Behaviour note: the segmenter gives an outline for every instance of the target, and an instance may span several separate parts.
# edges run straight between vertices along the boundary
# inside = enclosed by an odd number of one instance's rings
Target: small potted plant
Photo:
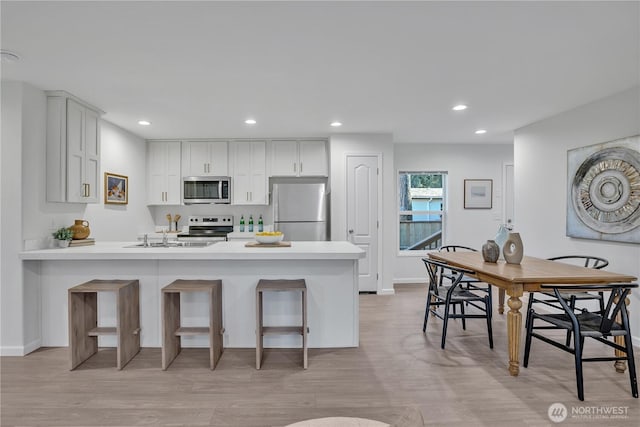
[[[60,228],[53,233],[53,236],[57,241],[59,247],[68,247],[70,242],[71,241],[73,236],[73,232],[69,229],[65,227],[61,228]]]

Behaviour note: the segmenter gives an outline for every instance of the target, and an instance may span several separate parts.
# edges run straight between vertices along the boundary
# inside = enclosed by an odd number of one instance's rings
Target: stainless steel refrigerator
[[[272,194],[274,226],[275,230],[284,232],[284,240],[293,241],[316,241],[329,239],[328,202],[328,197],[326,180],[310,179],[281,179],[272,181]]]

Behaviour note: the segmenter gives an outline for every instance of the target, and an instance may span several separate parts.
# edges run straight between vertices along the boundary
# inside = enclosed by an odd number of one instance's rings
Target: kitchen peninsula
[[[24,268],[25,299],[22,310],[28,325],[24,338],[25,354],[41,346],[68,346],[67,315],[67,288],[94,279],[139,279],[140,286],[141,346],[148,347],[161,347],[161,289],[176,279],[221,279],[223,284],[224,347],[255,347],[255,288],[259,279],[305,279],[308,287],[309,347],[357,347],[359,338],[358,293],[358,261],[366,255],[360,248],[346,241],[291,242],[291,247],[245,247],[245,242],[218,242],[208,247],[130,247],[132,242],[102,242],[94,246],[26,251],[20,253]],[[300,317],[299,296],[288,293],[274,293],[265,297],[265,324],[282,325],[295,324]],[[208,311],[205,299],[196,294],[184,296],[182,312],[184,326],[199,326],[207,323]],[[115,303],[102,293],[99,297],[99,325],[115,325]],[[296,336],[266,336],[265,347],[298,347],[300,338]],[[184,337],[183,346],[205,346],[200,337]],[[111,346],[110,337],[101,337],[101,346]]]

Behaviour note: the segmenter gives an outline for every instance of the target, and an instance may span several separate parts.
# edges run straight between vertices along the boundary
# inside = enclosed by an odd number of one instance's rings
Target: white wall
[[[640,277],[640,245],[572,238],[566,236],[567,150],[613,140],[618,138],[640,134],[640,87],[635,88],[594,102],[516,130],[514,142],[515,172],[515,214],[524,245],[525,255],[544,257],[567,254],[590,254],[607,258],[610,262],[608,270]],[[635,291],[632,296],[630,309],[632,322],[631,327],[637,343],[640,337],[640,291]]]
[[[127,205],[116,205],[100,203],[87,205],[83,218],[90,222],[91,236],[98,240],[125,241],[134,240],[138,234],[153,230],[153,218],[150,210],[146,205],[146,146],[145,140],[122,129],[106,121],[101,121],[101,173],[107,172],[128,176],[129,193]],[[100,191],[102,202],[104,187],[103,179]]]
[[[0,225],[2,235],[0,241],[2,269],[0,286],[2,299],[0,303],[2,324],[0,340],[2,355],[14,354],[21,355],[38,346],[37,339],[41,327],[39,317],[40,289],[26,289],[22,286],[23,276],[33,274],[18,260],[18,253],[25,248],[47,247],[52,244],[51,232],[60,227],[72,225],[74,219],[84,219],[90,222],[91,236],[99,240],[134,240],[137,233],[154,228],[150,212],[146,206],[145,185],[146,176],[145,145],[144,140],[104,121],[101,125],[101,170],[129,176],[130,193],[128,205],[114,207],[100,203],[91,205],[60,203],[47,203],[45,189],[46,97],[43,91],[32,86],[17,82],[2,82],[2,167],[0,171],[2,184],[1,205],[2,213]],[[24,317],[18,316],[21,311],[15,311],[13,307],[24,307]]]
[[[22,86],[18,83],[3,81],[1,87],[1,117],[0,172],[1,176],[0,199],[1,216],[0,221],[0,254],[2,267],[0,271],[0,338],[3,347],[10,346],[7,350],[7,354],[21,354],[22,335],[23,325],[21,319],[16,319],[12,310],[12,306],[23,304],[20,262],[16,256],[21,244],[21,215],[20,204],[22,193],[19,183],[22,170],[22,151],[21,147],[22,133]]]
[[[379,249],[382,253],[382,264],[380,268],[380,279],[378,283],[378,294],[393,293],[393,244],[395,237],[395,230],[393,226],[393,218],[395,214],[395,185],[393,179],[393,143],[391,134],[337,134],[330,137],[330,173],[331,201],[331,240],[346,240],[347,233],[346,216],[346,154],[382,154],[382,168],[380,172],[382,176],[382,218],[380,218],[381,238]]]
[[[513,162],[513,146],[509,144],[395,144],[393,177],[394,183],[394,218],[387,224],[394,228],[395,239],[392,243],[393,251],[393,282],[398,283],[426,282],[425,267],[421,260],[425,253],[417,254],[413,251],[405,251],[399,256],[397,237],[398,233],[397,208],[397,175],[399,171],[447,171],[447,216],[444,234],[445,240],[442,244],[457,244],[480,249],[483,243],[495,236],[502,219],[502,174],[503,164]],[[493,179],[493,209],[464,209],[464,179]],[[520,222],[516,215],[516,223]]]

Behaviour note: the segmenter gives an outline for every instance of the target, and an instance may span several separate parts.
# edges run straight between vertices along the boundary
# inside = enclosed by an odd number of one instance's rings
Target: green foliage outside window
[[[411,188],[442,188],[442,174],[411,174]]]

